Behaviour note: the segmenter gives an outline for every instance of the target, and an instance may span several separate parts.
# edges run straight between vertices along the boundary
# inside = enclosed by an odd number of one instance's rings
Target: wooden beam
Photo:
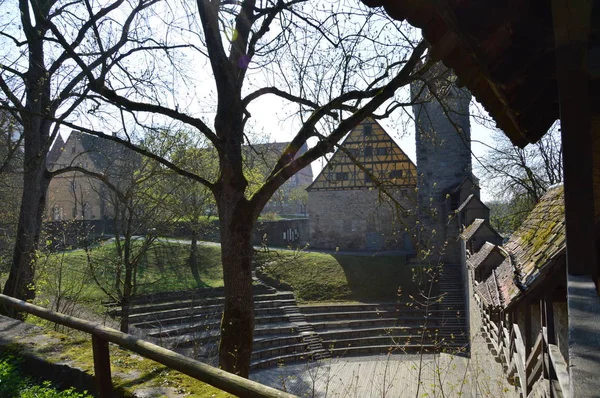
[[[525,307],[525,342],[526,358],[528,358],[531,352],[533,340],[532,337],[532,333],[531,310],[531,302],[528,301],[524,303]]]
[[[113,386],[112,383],[108,341],[102,339],[95,335],[92,335],[92,341],[94,364],[94,370],[96,383],[98,390],[99,398],[110,398],[114,396]]]
[[[0,293],[0,304],[7,305],[21,312],[25,312],[36,316],[95,336],[106,342],[111,342],[187,375],[225,391],[241,397],[255,398],[291,398],[295,396],[279,390],[272,388],[200,362],[180,354],[105,326],[78,318],[58,313]]]
[[[583,66],[587,51],[587,42],[590,29],[591,1],[572,2],[567,0],[553,0],[552,6],[555,34],[556,57],[563,152],[567,249],[567,272],[572,275],[590,275],[596,272],[596,260],[593,191],[593,162],[590,115],[590,97],[588,89],[588,76]]]

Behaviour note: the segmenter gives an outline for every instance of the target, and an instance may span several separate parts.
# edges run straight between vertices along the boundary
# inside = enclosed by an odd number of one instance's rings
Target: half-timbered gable
[[[416,166],[383,128],[382,126],[369,117],[359,125],[347,136],[326,166],[310,186],[307,191],[351,189],[367,189],[381,185],[399,188],[412,189],[416,186]]]
[[[416,166],[381,126],[374,119],[368,118],[350,132],[328,163],[308,189],[308,209],[310,221],[310,241],[312,246],[320,248],[363,249],[371,250],[388,249],[411,249],[412,241],[407,231],[415,214],[416,198]]]

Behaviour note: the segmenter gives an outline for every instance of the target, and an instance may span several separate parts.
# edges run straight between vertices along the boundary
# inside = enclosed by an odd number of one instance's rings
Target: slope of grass
[[[52,300],[59,296],[89,303],[97,303],[108,298],[102,288],[114,294],[115,277],[119,263],[114,242],[108,242],[86,251],[82,249],[51,253],[38,259],[37,288],[41,296]],[[202,285],[197,287],[187,263],[190,246],[186,244],[163,242],[156,242],[140,258],[137,276],[137,294],[190,289],[198,287],[217,287],[223,285],[220,247],[199,245],[198,247]],[[133,251],[139,250],[142,242],[136,242]]]
[[[262,270],[269,276],[292,286],[299,301],[306,302],[316,301],[320,302],[335,301],[376,301],[380,300],[393,301],[417,292],[417,286],[413,281],[413,270],[407,266],[404,256],[363,256],[306,252],[278,251],[280,252],[261,253],[257,254],[257,262],[263,266]],[[402,296],[397,292],[401,287]]]

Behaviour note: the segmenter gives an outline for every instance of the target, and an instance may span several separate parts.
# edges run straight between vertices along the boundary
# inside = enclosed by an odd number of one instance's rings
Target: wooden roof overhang
[[[430,56],[454,70],[460,84],[466,86],[515,145],[522,147],[541,138],[559,117],[559,110],[553,27],[550,1],[530,0],[489,1],[475,0],[362,0],[368,7],[382,7],[395,20],[405,20],[412,25],[422,29],[423,37],[431,44]]]

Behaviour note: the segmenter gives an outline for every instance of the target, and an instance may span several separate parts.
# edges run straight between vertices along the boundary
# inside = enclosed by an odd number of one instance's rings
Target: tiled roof
[[[497,246],[492,243],[486,241],[485,243],[478,252],[474,253],[467,261],[469,266],[473,269],[476,269],[490,254]]]
[[[492,273],[487,279],[475,287],[475,290],[488,306],[500,306],[505,308],[521,295],[526,294],[527,290],[539,276],[539,283],[551,270],[553,265],[566,250],[566,241],[564,216],[563,187],[559,186],[550,189],[543,197],[520,227],[511,237],[505,248],[510,254]],[[493,246],[487,241],[483,248],[469,259],[470,264],[475,267],[476,261],[482,261],[493,250]],[[473,226],[475,221],[465,232]]]
[[[484,224],[485,220],[483,219],[475,219],[463,232],[461,235],[461,238],[467,241],[467,240],[471,239],[480,227]]]
[[[476,294],[482,299],[486,307],[487,306],[491,306],[492,302],[489,289],[485,281],[481,281],[483,282],[477,284],[474,289],[475,289]]]
[[[506,257],[504,261],[494,270],[495,277],[501,302],[503,307],[507,307],[520,292],[520,290],[515,283],[514,275],[514,269],[510,257]]]
[[[516,269],[521,283],[525,286],[529,285],[537,276],[541,268],[545,266],[552,259],[565,250],[566,244],[563,185],[551,189],[544,195],[521,226],[510,238],[505,247],[513,256]]]

